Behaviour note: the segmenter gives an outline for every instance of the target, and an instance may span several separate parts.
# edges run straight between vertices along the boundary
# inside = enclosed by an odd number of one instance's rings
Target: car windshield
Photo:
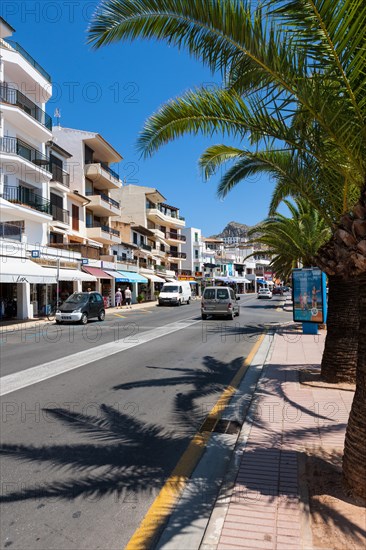
[[[170,286],[163,286],[163,287],[162,291],[165,292],[178,292],[178,286],[168,285]]]
[[[74,293],[66,299],[65,303],[72,303],[76,304],[88,302],[89,294],[78,293]]]

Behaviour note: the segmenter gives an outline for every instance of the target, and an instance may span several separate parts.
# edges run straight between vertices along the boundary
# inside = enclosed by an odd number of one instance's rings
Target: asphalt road
[[[279,309],[280,297],[265,302],[248,295],[241,300],[241,315],[233,321],[222,319],[200,321],[199,301],[179,308],[149,308],[109,314],[105,323],[91,322],[86,327],[50,325],[42,330],[32,328],[4,335],[1,344],[1,391],[15,390],[2,396],[1,441],[2,508],[1,513],[1,548],[43,550],[124,548],[184,451],[223,391],[240,367],[265,327],[289,321],[291,315]]]

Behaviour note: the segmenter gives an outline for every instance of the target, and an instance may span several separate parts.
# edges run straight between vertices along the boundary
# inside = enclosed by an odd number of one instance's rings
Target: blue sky
[[[100,132],[124,157],[118,171],[127,183],[157,187],[171,205],[178,207],[188,226],[200,227],[205,236],[220,232],[229,220],[252,225],[266,217],[273,186],[268,180],[257,176],[239,186],[223,201],[216,197],[217,177],[204,183],[197,165],[197,160],[206,147],[215,143],[230,143],[218,136],[209,139],[198,136],[188,136],[164,147],[150,159],[141,159],[136,149],[136,140],[145,120],[165,102],[191,88],[204,84],[219,82],[219,77],[213,77],[207,69],[184,53],[163,43],[147,41],[123,42],[95,51],[86,45],[86,29],[90,18],[99,1],[93,0],[1,0],[0,13],[16,30],[13,39],[20,43],[52,76],[54,94],[46,109],[52,117],[56,108],[61,109],[61,126]]]

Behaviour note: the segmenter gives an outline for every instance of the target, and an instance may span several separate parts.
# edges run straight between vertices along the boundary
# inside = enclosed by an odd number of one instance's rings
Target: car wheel
[[[201,316],[202,320],[206,320],[207,318],[207,314],[203,314],[203,312]]]
[[[88,321],[88,317],[86,313],[83,313],[81,318],[80,321],[81,324],[86,325]]]
[[[228,315],[228,319],[233,320],[234,320],[235,316],[235,314],[233,310],[232,313]]]
[[[191,301],[191,298],[188,298],[187,303],[187,305],[189,305]]]
[[[181,300],[178,300],[178,304],[176,305],[181,306]]]
[[[105,310],[101,310],[98,315],[98,320],[100,321],[104,321],[105,319]]]
[[[239,306],[237,313],[238,318],[240,315],[240,308]]]

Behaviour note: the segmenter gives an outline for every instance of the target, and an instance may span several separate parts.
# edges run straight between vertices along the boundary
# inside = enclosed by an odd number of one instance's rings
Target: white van
[[[165,283],[162,288],[159,295],[158,300],[159,305],[176,305],[180,306],[184,303],[189,304],[191,299],[191,284],[187,281],[172,281],[174,282]]]

